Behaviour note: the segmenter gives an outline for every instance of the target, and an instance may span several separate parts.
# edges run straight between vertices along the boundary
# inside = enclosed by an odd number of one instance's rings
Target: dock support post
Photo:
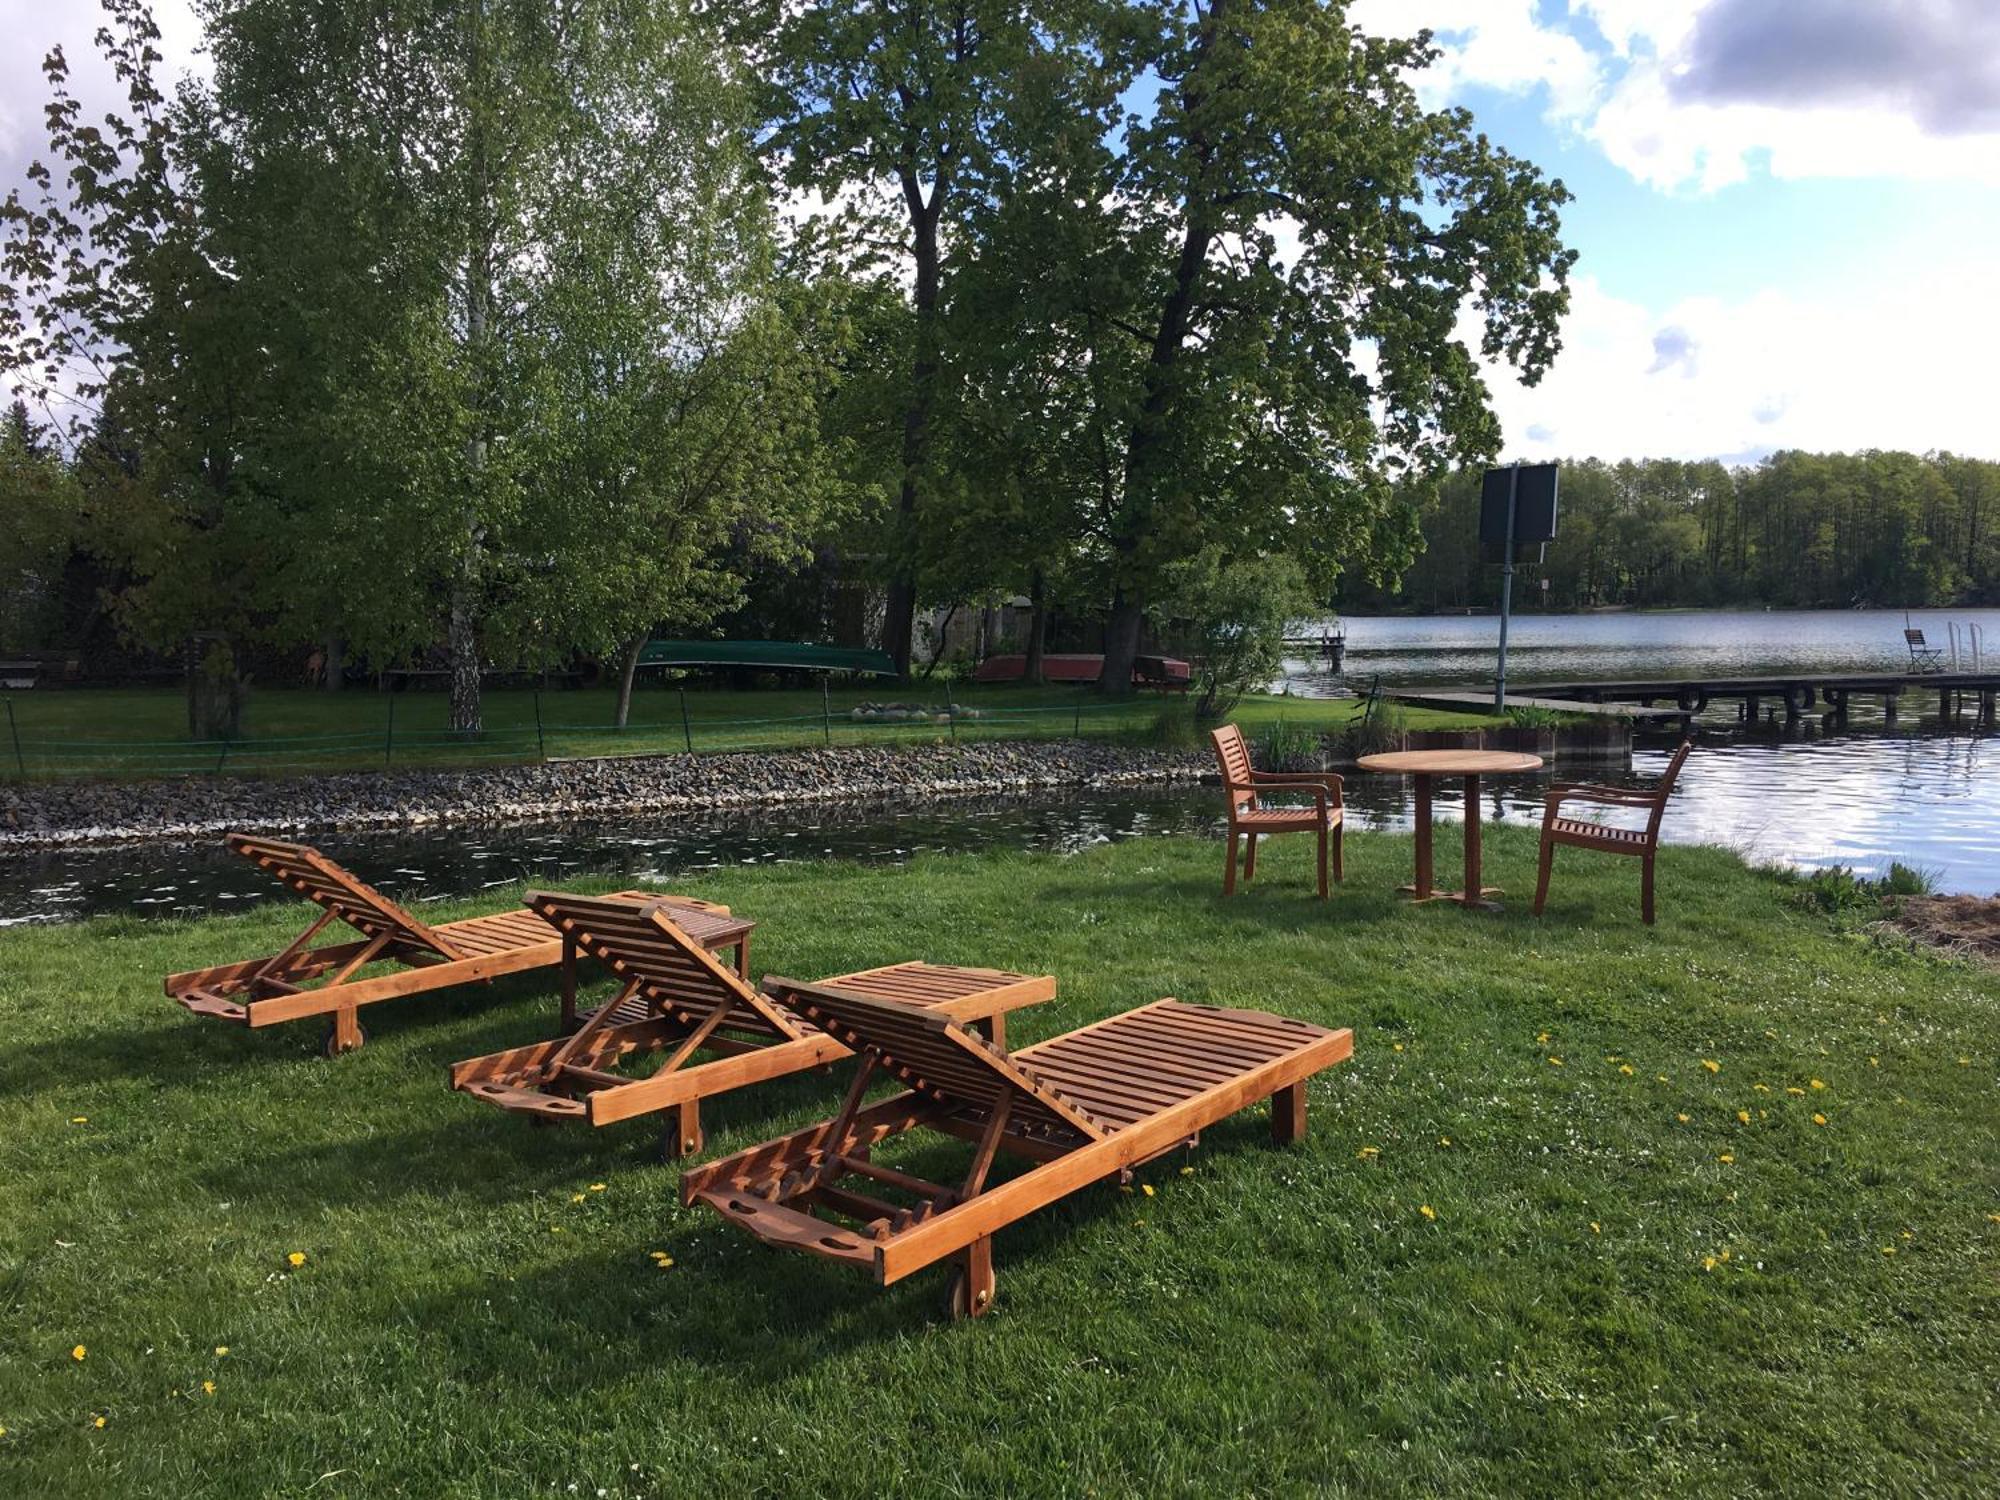
[[[1996,691],[1990,687],[1980,691],[1978,715],[1981,726],[1992,728],[1995,721],[1996,709]]]
[[[1894,726],[1897,722],[1900,698],[1900,691],[1892,691],[1883,694],[1883,714],[1885,726]]]
[[[1750,695],[1743,700],[1741,716],[1744,723],[1753,725],[1758,722],[1760,715],[1760,706],[1759,699],[1754,695]]]
[[[1939,689],[1939,717],[1941,721],[1948,724],[1954,720],[1953,692],[1948,686]]]

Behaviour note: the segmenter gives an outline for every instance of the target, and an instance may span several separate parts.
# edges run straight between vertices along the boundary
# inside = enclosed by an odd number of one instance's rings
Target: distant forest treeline
[[[2000,603],[2000,464],[1937,453],[1921,456],[1892,450],[1830,455],[1786,450],[1753,467],[1665,460],[1564,462],[1560,485],[1558,535],[1542,563],[1517,575],[1516,607],[1568,610],[1594,607],[1767,604],[1794,607],[1911,606]],[[1418,514],[1425,547],[1396,587],[1344,588],[1340,604],[1347,609],[1446,609],[1494,604],[1499,596],[1499,571],[1478,544],[1479,470],[1454,475]]]

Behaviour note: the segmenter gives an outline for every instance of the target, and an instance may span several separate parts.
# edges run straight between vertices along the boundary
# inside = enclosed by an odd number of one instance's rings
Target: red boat
[[[1135,658],[1132,677],[1133,685],[1171,691],[1187,691],[1191,681],[1191,669],[1188,661],[1156,655],[1142,655]],[[1046,654],[1042,660],[1044,682],[1094,684],[1102,677],[1104,659],[1101,654]],[[975,670],[973,680],[979,683],[1021,682],[1026,674],[1026,656],[1019,653],[987,657]]]

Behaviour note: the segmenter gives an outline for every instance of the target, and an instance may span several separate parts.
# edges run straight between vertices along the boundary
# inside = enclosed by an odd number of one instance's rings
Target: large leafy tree
[[[773,452],[811,434],[771,413],[812,383],[786,350],[788,322],[772,310],[769,206],[740,136],[729,58],[677,0],[473,0],[445,7],[396,0],[213,0],[203,8],[216,67],[199,181],[225,232],[221,249],[264,336],[262,378],[273,412],[245,454],[246,477],[269,498],[263,514],[287,538],[284,596],[378,657],[446,638],[454,728],[478,729],[481,660],[542,661],[571,649],[628,647],[652,620],[702,621],[731,595],[698,561],[745,525],[778,543],[815,504],[796,463]]]
[[[887,592],[882,641],[901,671],[909,671],[914,611],[925,585],[924,560],[947,555],[925,541],[933,509],[955,501],[965,473],[953,423],[960,378],[953,365],[953,346],[988,333],[951,327],[952,282],[965,263],[968,217],[1022,171],[1033,171],[1070,132],[1103,133],[1103,111],[1118,90],[1091,83],[1120,66],[1100,49],[1118,7],[1086,0],[1034,7],[1017,0],[838,0],[830,3],[756,0],[725,7],[754,74],[764,83],[765,148],[779,180],[790,190],[824,205],[841,232],[821,237],[846,272],[870,269],[905,289],[909,308],[900,392],[886,417],[898,426],[894,512],[884,546]]]
[[[1143,619],[1180,560],[1214,547],[1230,557],[1289,552],[1322,595],[1341,572],[1391,572],[1411,555],[1416,527],[1396,481],[1432,482],[1450,467],[1491,453],[1499,437],[1471,341],[1534,380],[1554,355],[1572,255],[1559,244],[1557,212],[1566,192],[1477,133],[1464,110],[1424,110],[1409,79],[1436,55],[1427,41],[1372,40],[1348,28],[1341,5],[1314,0],[1158,0],[1144,44],[1159,94],[1116,135],[1025,172],[998,212],[1026,216],[1045,253],[1024,256],[1020,234],[996,223],[990,234],[1034,282],[1014,338],[1046,343],[1049,317],[1068,329],[1071,398],[1054,411],[1061,437],[1096,458],[1081,535],[1108,604],[1105,689],[1127,692]]]

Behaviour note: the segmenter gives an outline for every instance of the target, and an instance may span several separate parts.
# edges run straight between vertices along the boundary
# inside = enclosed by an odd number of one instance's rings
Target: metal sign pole
[[[1502,569],[1502,591],[1495,700],[1496,711],[1506,708],[1506,675],[1509,626],[1514,568],[1515,537],[1520,463],[1516,459],[1509,477],[1507,517]]]

